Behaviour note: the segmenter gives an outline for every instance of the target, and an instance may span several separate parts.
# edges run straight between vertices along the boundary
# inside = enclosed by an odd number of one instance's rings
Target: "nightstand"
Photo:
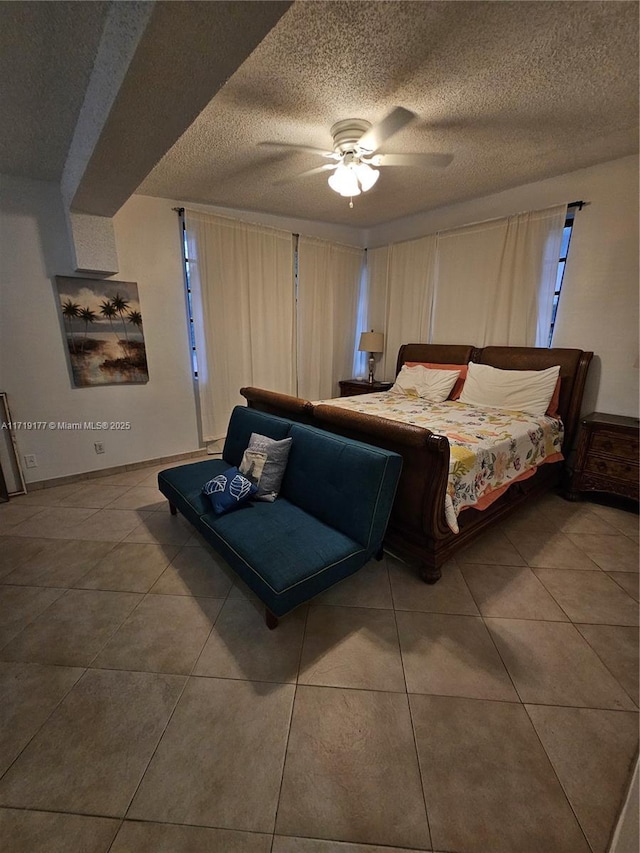
[[[581,423],[575,466],[567,498],[571,500],[577,500],[582,492],[601,492],[639,501],[639,435],[640,421],[635,418],[595,412],[584,417]]]
[[[340,394],[341,397],[388,391],[392,387],[393,382],[374,381],[373,383],[369,383],[368,380],[360,379],[339,380]]]

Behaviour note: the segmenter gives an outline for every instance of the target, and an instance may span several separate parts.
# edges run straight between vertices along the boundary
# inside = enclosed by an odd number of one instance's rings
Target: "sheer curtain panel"
[[[307,237],[301,235],[298,244],[297,347],[298,383],[297,394],[311,401],[338,396],[338,380],[351,377],[352,373],[358,310],[358,302],[364,250]]]
[[[384,362],[384,374],[386,379],[394,379],[399,347],[404,343],[413,342],[428,342],[430,328],[436,254],[436,236],[427,236],[420,239],[394,244],[389,247],[387,293],[387,317]]]
[[[434,343],[470,342],[476,345],[547,346],[561,240],[566,214],[566,204],[547,209],[516,215],[508,218],[481,223],[439,234],[437,252],[437,279],[434,296],[432,339]]]
[[[231,411],[235,405],[245,403],[238,390],[245,384],[295,395],[296,358],[295,335],[295,299],[293,265],[293,234],[194,211],[186,210],[185,214],[198,362],[198,383],[202,432],[204,441],[212,441],[225,436]]]

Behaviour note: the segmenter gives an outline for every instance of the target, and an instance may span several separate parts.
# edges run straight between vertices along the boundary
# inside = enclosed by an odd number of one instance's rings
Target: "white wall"
[[[38,468],[24,469],[27,482],[37,481],[191,451],[199,447],[192,382],[177,220],[169,205],[133,198],[114,219],[121,269],[116,279],[138,282],[150,377],[146,385],[107,386],[77,389],[72,387],[53,286],[54,275],[74,275],[60,192],[56,184],[2,176],[0,188],[0,389],[8,393],[14,420],[51,421],[131,421],[131,431],[99,433],[91,431],[19,430],[17,436],[20,454],[36,453]],[[93,444],[97,437],[105,443],[105,455],[95,455]]]
[[[557,347],[574,347],[594,352],[583,403],[583,412],[595,410],[638,417],[638,388],[640,373],[637,367],[638,339],[638,159],[632,156],[512,189],[504,192],[427,212],[370,230],[367,236],[367,246],[380,246],[483,220],[546,207],[557,203],[583,200],[588,203],[576,217],[553,342]]]
[[[191,373],[178,219],[172,208],[181,202],[134,195],[113,219],[120,270],[112,279],[138,282],[150,378],[147,384],[76,389],[72,387],[54,291],[54,275],[75,275],[59,187],[54,183],[0,176],[0,389],[8,393],[14,420],[82,422],[87,421],[131,421],[131,430],[97,435],[94,431],[18,430],[17,437],[20,455],[36,453],[38,468],[23,469],[28,483],[192,451],[199,447],[195,397]],[[200,209],[352,245],[360,245],[364,234],[353,228],[198,205]],[[105,455],[96,455],[93,445],[97,437],[105,443]]]

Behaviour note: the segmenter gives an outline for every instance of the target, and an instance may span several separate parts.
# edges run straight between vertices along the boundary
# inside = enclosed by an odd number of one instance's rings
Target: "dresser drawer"
[[[634,481],[638,479],[639,469],[637,463],[624,461],[624,460],[591,455],[585,461],[584,470],[592,473],[604,475],[620,480],[629,481]]]
[[[605,453],[612,456],[616,456],[625,459],[638,457],[639,445],[638,435],[625,435],[618,433],[602,431],[597,431],[592,434],[590,446],[591,450],[595,453]]]

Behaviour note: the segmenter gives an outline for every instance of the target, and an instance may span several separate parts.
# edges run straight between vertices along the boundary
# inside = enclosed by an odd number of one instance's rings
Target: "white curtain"
[[[295,335],[295,299],[293,265],[293,234],[194,211],[187,210],[185,214],[195,326],[201,425],[204,441],[213,441],[225,435],[231,411],[235,405],[245,403],[238,390],[245,384],[295,395],[296,358]]]
[[[388,379],[386,367],[387,355],[389,351],[387,339],[387,298],[388,276],[389,246],[367,250],[367,288],[368,292],[367,313],[368,318],[367,329],[385,334],[385,350],[382,356],[377,356],[376,379]]]
[[[394,379],[398,351],[401,344],[409,342],[428,342],[431,319],[431,309],[434,281],[436,236],[428,236],[419,239],[395,244],[369,252],[370,282],[370,326],[385,333],[385,350],[383,358],[383,374],[385,379]],[[377,327],[384,299],[386,303],[384,330]]]
[[[330,398],[338,395],[338,381],[352,376],[360,280],[364,253],[363,249],[340,245],[300,235],[298,246],[298,292],[297,296],[298,382],[297,392],[300,397],[312,400]]]
[[[434,295],[432,338],[433,343],[469,342],[477,345],[546,346],[548,337],[561,241],[566,214],[566,204],[544,210],[515,215],[509,218],[482,223],[438,234],[437,251],[437,278]]]

